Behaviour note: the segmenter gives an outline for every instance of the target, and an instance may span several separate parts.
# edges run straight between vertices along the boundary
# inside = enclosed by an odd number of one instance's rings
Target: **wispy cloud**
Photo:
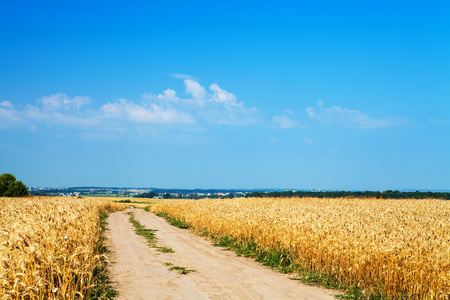
[[[430,123],[431,122],[434,124],[442,125],[446,124],[450,124],[450,120],[444,119],[430,119]]]
[[[345,108],[341,108],[340,106],[325,107],[323,102],[319,100],[316,107],[307,107],[306,110],[309,119],[317,121],[325,125],[338,125],[346,127],[350,127],[366,129],[370,129],[383,128],[403,125],[407,125],[408,121],[404,118],[399,116],[385,117],[372,117],[358,110],[353,110]]]
[[[8,101],[4,101],[0,103],[0,128],[9,128],[26,127],[32,130],[37,129],[36,125],[43,122],[47,125],[64,125],[78,127],[90,127],[99,124],[97,120],[83,116],[85,112],[79,108],[90,103],[89,97],[82,96],[71,98],[64,94],[56,94],[44,97],[38,100],[36,105],[27,104],[23,110],[19,110],[15,109],[12,103]]]
[[[289,116],[285,115],[277,115],[272,118],[272,119],[275,124],[280,128],[282,129],[297,128],[306,128],[304,125],[299,122],[295,120],[292,120]]]
[[[199,79],[194,76],[189,75],[185,74],[181,74],[177,73],[179,74],[169,74],[171,77],[179,79],[188,79],[198,81]]]
[[[306,137],[304,135],[303,139],[302,139],[304,144],[314,144],[316,143],[315,140],[311,139],[312,138]]]
[[[84,106],[90,104],[90,98],[87,96],[78,96],[71,98],[65,94],[58,93],[53,95],[43,97],[39,101],[42,105],[45,110],[53,111],[61,109],[66,110],[75,109],[79,109]]]
[[[123,98],[112,103],[108,103],[100,107],[101,116],[105,118],[117,120],[121,120],[125,119],[134,122],[169,124],[190,124],[195,123],[195,119],[189,113],[183,112],[179,112],[174,109],[166,108],[153,104],[148,105],[142,104],[136,104]]]
[[[166,105],[188,113],[194,117],[201,124],[226,124],[243,125],[256,123],[259,119],[258,113],[258,109],[254,107],[250,108],[246,108],[244,102],[238,101],[237,97],[232,93],[225,90],[216,83],[211,84],[208,89],[200,84],[199,82],[191,79],[184,79],[185,92],[188,97],[183,98],[178,96],[174,90],[168,89],[161,94],[156,95],[152,93],[147,93],[143,94],[143,98],[148,101],[161,101]]]
[[[90,98],[87,96],[77,96],[72,98],[65,94],[61,93],[43,97],[37,101],[37,105],[27,104],[24,110],[18,114],[24,123],[32,123],[31,127],[36,128],[37,123],[45,123],[48,125],[61,125],[77,127],[90,127],[98,125],[99,121],[94,117],[87,117],[88,113],[84,108],[90,105]]]
[[[273,116],[272,120],[275,125],[280,128],[282,129],[299,128],[305,129],[307,128],[305,125],[298,121],[292,118],[296,116],[295,115],[294,111],[287,109],[285,109],[283,114]]]
[[[7,101],[0,102],[0,129],[24,127],[39,129],[40,125],[50,127],[58,125],[111,131],[115,129],[119,131],[133,130],[142,130],[141,125],[190,125],[201,126],[205,125],[232,124],[242,125],[254,122],[258,117],[256,108],[246,108],[243,102],[238,101],[234,94],[223,89],[216,83],[211,84],[208,89],[187,75],[173,74],[183,79],[187,97],[180,97],[174,90],[169,88],[158,94],[144,93],[140,102],[136,102],[125,99],[118,99],[104,104],[97,108],[93,107],[89,96],[79,96],[71,97],[63,93],[58,93],[43,97],[32,104],[28,104],[21,110],[17,110],[11,102]]]
[[[234,94],[213,83],[206,87],[188,75],[172,74],[181,78],[184,85],[184,92],[179,95],[173,88],[167,88],[157,95],[151,92],[142,94],[142,98],[138,101],[119,99],[108,102],[95,108],[89,96],[69,96],[63,93],[58,93],[43,97],[31,104],[26,104],[22,109],[18,109],[9,101],[0,101],[0,129],[19,128],[27,128],[33,130],[38,130],[44,126],[48,128],[55,126],[62,126],[102,132],[126,132],[131,130],[143,132],[156,132],[165,125],[174,125],[169,128],[184,130],[217,125],[245,125],[261,123],[262,119],[261,114],[256,107],[248,107]],[[326,125],[333,125],[356,128],[382,128],[409,124],[406,119],[398,116],[387,117],[383,116],[370,116],[358,110],[353,110],[336,106],[326,107],[320,99],[315,107],[307,107],[306,112],[308,119]],[[271,119],[271,125],[283,129],[291,129],[295,128],[306,129],[305,120],[298,121],[293,111],[285,110],[282,114],[274,115]],[[308,137],[303,137],[303,143],[311,144],[316,142]],[[447,120],[430,120],[434,123],[447,124]]]
[[[1,102],[0,103],[0,129],[10,128],[15,127],[20,124],[22,123],[21,116],[20,118],[20,113],[16,110],[11,102],[7,101],[3,101]]]

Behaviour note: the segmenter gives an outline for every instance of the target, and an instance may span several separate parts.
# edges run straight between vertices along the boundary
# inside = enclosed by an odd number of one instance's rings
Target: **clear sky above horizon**
[[[28,186],[68,187],[75,186],[157,187],[164,188],[253,188],[367,190],[410,189],[450,190],[450,1],[79,1],[64,1],[3,1],[0,20],[0,173],[11,173]]]

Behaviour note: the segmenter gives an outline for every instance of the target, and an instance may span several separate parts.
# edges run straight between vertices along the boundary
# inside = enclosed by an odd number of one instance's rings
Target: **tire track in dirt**
[[[335,292],[301,284],[296,281],[290,280],[287,276],[269,269],[247,258],[239,257],[232,251],[226,251],[221,248],[212,246],[211,242],[188,231],[180,229],[170,225],[163,219],[141,209],[130,209],[125,212],[112,213],[108,219],[107,244],[111,252],[109,256],[110,266],[110,277],[120,293],[118,299],[296,299],[320,300],[334,299]],[[157,245],[172,248],[176,253],[163,253],[147,245],[147,241],[142,237],[135,234],[132,225],[129,221],[128,211],[134,212],[134,218],[147,228],[156,229]],[[170,271],[167,262],[196,271],[183,276],[175,271]]]

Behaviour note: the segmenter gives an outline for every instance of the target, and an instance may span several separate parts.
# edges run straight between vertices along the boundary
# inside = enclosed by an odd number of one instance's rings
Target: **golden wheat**
[[[99,209],[107,210],[121,209],[122,205],[100,200],[85,198],[81,199],[57,197],[31,197],[27,198],[0,198],[0,299],[70,299],[83,298],[92,287],[93,270],[102,263],[100,255],[96,254],[101,232],[99,225]]]
[[[296,264],[307,270],[325,273],[337,280],[348,285],[358,284],[364,295],[368,296],[380,293],[390,299],[448,299],[450,292],[450,202],[438,200],[387,200],[365,199],[320,199],[308,198],[286,199],[247,199],[226,200],[172,200],[164,201],[153,206],[153,211],[166,213],[175,218],[184,220],[199,232],[207,231],[216,235],[227,235],[243,241],[254,241],[263,249],[287,250],[295,259]]]

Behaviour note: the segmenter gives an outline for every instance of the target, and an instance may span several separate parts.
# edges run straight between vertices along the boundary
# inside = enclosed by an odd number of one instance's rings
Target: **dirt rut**
[[[110,215],[108,219],[107,244],[112,251],[109,256],[111,278],[120,293],[118,299],[305,299],[316,300],[334,299],[334,292],[300,284],[299,282],[291,280],[286,276],[269,269],[247,258],[237,256],[234,252],[226,251],[221,248],[212,246],[211,242],[188,231],[171,226],[163,219],[141,209],[130,209],[125,212],[117,212]],[[149,246],[144,238],[135,234],[132,225],[129,221],[128,211],[133,212],[136,220],[149,229],[156,229],[157,246],[172,248],[175,253],[163,253]],[[183,276],[170,268],[166,263],[196,271]]]

